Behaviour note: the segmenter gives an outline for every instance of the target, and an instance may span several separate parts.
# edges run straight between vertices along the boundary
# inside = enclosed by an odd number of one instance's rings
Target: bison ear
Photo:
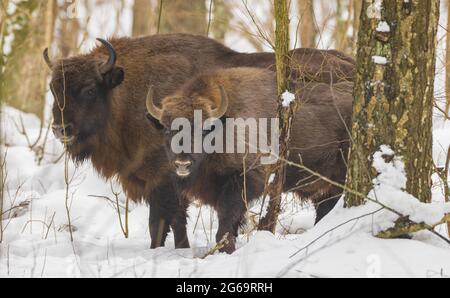
[[[115,66],[117,67],[113,67],[113,69],[103,75],[104,81],[108,87],[112,89],[120,85],[123,81],[125,77],[124,69],[121,67]]]

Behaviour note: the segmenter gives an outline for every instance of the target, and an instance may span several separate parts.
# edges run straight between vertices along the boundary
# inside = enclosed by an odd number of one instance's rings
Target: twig
[[[111,203],[112,204],[114,209],[116,209],[117,204],[115,204],[117,203],[108,197],[106,196],[90,195],[88,195],[88,197],[103,199],[104,199]],[[126,208],[125,206],[119,205],[119,209],[120,208],[125,210]]]
[[[128,196],[126,199],[125,214],[125,222],[122,221],[122,216],[120,210],[119,197],[120,193],[114,191],[112,181],[111,182],[111,190],[115,198],[116,209],[118,214],[119,221],[121,229],[126,239],[128,239],[129,235],[128,220],[129,200]]]
[[[211,25],[212,19],[212,11],[214,3],[214,0],[210,0],[209,10],[208,15],[208,21],[206,33],[206,36],[209,37]]]
[[[205,259],[209,256],[213,255],[218,251],[225,247],[225,246],[229,244],[228,238],[229,234],[230,233],[226,233],[223,237],[221,241],[220,242],[216,244],[216,246],[212,249],[204,256],[200,259]]]
[[[52,225],[54,224],[54,220],[56,213],[55,211],[48,226],[48,228],[44,239],[46,239],[44,240],[48,239],[48,235]]]
[[[357,221],[363,218],[370,216],[372,216],[380,212],[386,208],[381,208],[373,212],[357,217],[349,220],[329,230],[314,240],[312,241],[304,247],[297,251],[297,252],[290,256],[290,258],[293,258],[304,250],[307,249],[315,243],[327,235],[341,227],[355,221]]]
[[[161,25],[162,15],[164,0],[160,0],[159,5],[158,19],[157,26],[157,34],[161,33],[160,32]]]

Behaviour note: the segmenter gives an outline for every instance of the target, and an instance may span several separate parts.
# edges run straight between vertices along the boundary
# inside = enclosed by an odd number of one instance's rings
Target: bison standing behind
[[[275,56],[270,53],[245,54],[236,52],[211,39],[187,34],[169,34],[135,38],[119,38],[108,41],[98,39],[103,44],[89,53],[51,62],[46,49],[43,56],[53,72],[50,87],[55,99],[53,111],[54,121],[53,129],[55,134],[65,145],[67,150],[73,159],[80,162],[90,160],[97,171],[105,178],[118,177],[127,196],[134,201],[145,200],[150,204],[150,232],[152,240],[152,248],[162,246],[171,227],[174,233],[176,248],[189,247],[186,230],[186,209],[185,200],[180,200],[181,195],[172,186],[169,166],[163,145],[164,141],[156,126],[145,118],[145,98],[149,85],[157,86],[156,98],[162,98],[172,93],[197,74],[207,70],[240,66],[249,66],[273,69],[275,65]],[[296,65],[307,70],[304,74],[308,80],[338,81],[340,79],[353,79],[355,61],[337,52],[299,49],[292,52]]]
[[[209,121],[217,121],[212,131],[203,130],[203,138],[207,138],[216,133],[217,141],[223,138],[224,143],[232,142],[238,145],[237,134],[234,134],[235,127],[228,126],[229,120],[238,118],[259,120],[277,117],[276,74],[271,71],[253,68],[232,68],[201,75],[187,84],[173,95],[163,99],[161,108],[155,105],[152,89],[147,99],[148,116],[158,120],[166,136],[166,147],[172,171],[178,178],[177,186],[188,197],[195,197],[212,206],[218,211],[219,227],[216,239],[220,241],[228,233],[229,244],[223,250],[230,253],[235,250],[234,242],[246,211],[247,203],[260,197],[263,193],[266,175],[265,167],[259,163],[260,154],[234,153],[200,153],[187,149],[188,152],[174,153],[174,140],[181,132],[173,130],[183,118],[188,125],[198,122],[198,116]],[[289,160],[302,165],[336,182],[343,183],[346,175],[345,158],[348,152],[349,140],[347,127],[350,123],[352,107],[352,83],[339,83],[332,86],[320,83],[303,83],[296,86],[299,108],[294,118],[291,138]],[[295,193],[304,199],[311,199],[317,207],[317,222],[334,207],[342,191],[318,177],[293,166],[288,166],[283,190]],[[195,132],[183,140],[185,148],[195,148],[195,137]],[[246,130],[247,137],[254,132]]]

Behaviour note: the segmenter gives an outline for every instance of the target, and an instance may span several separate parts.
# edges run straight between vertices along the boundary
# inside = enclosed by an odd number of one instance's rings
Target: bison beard
[[[97,171],[105,178],[118,177],[127,196],[134,201],[144,200],[150,204],[151,210],[150,218],[152,247],[162,246],[170,227],[174,230],[176,247],[187,247],[185,195],[173,189],[169,166],[163,145],[164,141],[158,126],[154,123],[149,122],[145,115],[145,98],[150,84],[156,87],[155,97],[159,100],[177,90],[190,79],[196,75],[212,68],[227,68],[241,66],[250,66],[275,70],[275,56],[271,53],[244,54],[236,52],[211,39],[187,34],[170,34],[135,38],[124,38],[110,39],[110,44],[102,40],[102,46],[96,48],[89,53],[52,62],[45,50],[44,57],[52,71],[51,88],[54,94],[55,102],[53,112],[56,124],[73,127],[72,136],[79,138],[67,147],[75,161],[90,160]],[[295,74],[309,80],[331,82],[353,79],[355,67],[353,59],[335,51],[324,51],[309,49],[299,49],[292,52],[293,58],[292,70],[303,69],[302,73]],[[64,99],[65,107],[62,116],[57,104]]]

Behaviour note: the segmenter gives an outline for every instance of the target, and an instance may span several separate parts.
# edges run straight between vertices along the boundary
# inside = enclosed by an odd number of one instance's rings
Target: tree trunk
[[[230,23],[232,17],[230,3],[225,0],[213,0],[213,14],[214,18],[211,25],[211,30],[215,39],[219,41],[224,42],[225,40],[225,36],[229,29]]]
[[[2,104],[5,98],[3,93],[5,80],[4,77],[4,68],[6,64],[6,57],[4,51],[4,44],[6,35],[7,21],[8,16],[7,13],[6,9],[9,5],[9,1],[8,0],[3,2],[0,5],[1,6],[0,13],[0,104]]]
[[[44,110],[47,81],[48,68],[42,58],[42,50],[51,44],[53,36],[56,0],[30,0],[16,4],[16,10],[11,16],[11,20],[8,25],[14,37],[11,47],[11,51],[6,58],[7,60],[3,75],[4,80],[1,92],[2,97],[6,103],[25,112],[33,113],[42,119]]]
[[[152,9],[152,0],[135,0],[133,8],[133,17],[132,36],[142,36],[151,34],[153,29],[153,18],[150,16],[154,15]]]
[[[307,48],[316,48],[316,38],[318,34],[318,31],[314,14],[314,7],[313,0],[299,0],[298,2],[300,23],[299,26],[299,32],[300,36],[301,46]]]
[[[352,46],[352,54],[356,55],[357,50],[358,34],[360,26],[360,22],[362,6],[362,1],[364,0],[352,0],[353,8],[353,21],[352,28],[353,26]]]
[[[274,0],[276,27],[275,51],[276,57],[277,79],[277,83],[279,98],[279,104],[278,113],[280,121],[280,149],[278,162],[273,166],[268,175],[265,194],[267,194],[270,199],[266,216],[262,218],[259,225],[259,229],[274,232],[276,227],[281,206],[281,198],[285,177],[285,172],[286,166],[284,161],[287,160],[289,139],[290,139],[291,122],[294,112],[295,104],[292,104],[287,107],[283,106],[282,94],[287,91],[289,71],[288,68],[289,59],[288,55],[290,40],[289,26],[290,22],[289,17],[289,9],[288,0]],[[275,177],[271,180],[269,177]]]
[[[206,0],[193,0],[189,1],[183,0],[160,0],[158,12],[162,5],[162,12],[160,20],[159,33],[187,33],[205,35],[207,27],[207,15]]]
[[[59,13],[58,13],[60,24],[58,31],[58,35],[57,41],[61,57],[68,57],[74,54],[78,53],[78,48],[79,46],[78,42],[80,27],[79,19],[75,17],[68,16],[67,12],[74,3],[64,1],[64,2],[59,4]]]
[[[352,142],[348,166],[347,187],[366,196],[372,188],[372,178],[377,174],[371,169],[372,155],[383,145],[388,145],[394,150],[395,154],[403,159],[407,180],[406,191],[424,202],[431,202],[431,176],[433,167],[432,152],[432,120],[437,26],[439,17],[439,0],[413,0],[406,2],[402,0],[382,1],[383,9],[377,12],[375,1],[363,1],[357,60],[357,74],[354,95]],[[363,198],[346,192],[346,206],[355,206],[364,202]]]
[[[445,111],[445,115],[449,116],[450,118],[450,32],[449,34],[450,26],[450,0],[447,0],[447,27],[446,48],[446,58],[445,62],[446,68],[446,103],[444,111]]]
[[[335,44],[335,48],[340,51],[344,52],[348,54],[352,54],[352,38],[349,34],[349,30],[353,24],[353,19],[355,16],[353,9],[355,9],[354,0],[350,0],[344,4],[342,0],[338,0],[336,3],[337,7],[336,12],[336,22],[334,34]]]

